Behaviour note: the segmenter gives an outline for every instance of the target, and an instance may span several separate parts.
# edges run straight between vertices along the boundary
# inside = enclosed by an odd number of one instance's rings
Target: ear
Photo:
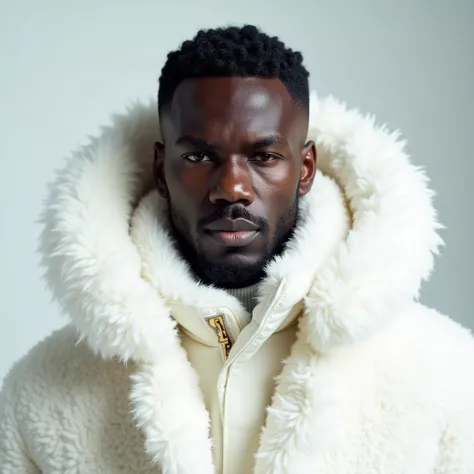
[[[317,168],[317,153],[315,143],[312,141],[307,142],[302,150],[301,163],[301,173],[298,191],[300,197],[305,195],[311,190],[316,172]]]
[[[162,142],[156,142],[154,146],[154,167],[153,171],[154,175],[154,180],[158,190],[159,194],[164,198],[168,198],[168,190],[165,177],[164,166],[165,148]]]

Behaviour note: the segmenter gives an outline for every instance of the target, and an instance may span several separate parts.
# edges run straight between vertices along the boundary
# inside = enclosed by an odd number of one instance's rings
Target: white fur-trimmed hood
[[[147,452],[170,473],[212,473],[212,459],[207,433],[209,421],[194,373],[177,339],[175,323],[169,316],[168,302],[142,276],[142,261],[130,234],[131,218],[139,202],[152,187],[153,144],[159,137],[156,103],[134,104],[125,114],[114,117],[111,125],[88,145],[71,156],[51,187],[43,217],[44,225],[40,246],[46,279],[56,298],[71,318],[81,338],[86,339],[93,350],[105,357],[116,356],[123,360],[134,359],[142,365],[134,380],[132,398],[138,423],[145,431]],[[312,275],[305,301],[305,314],[300,323],[303,341],[319,352],[325,352],[336,346],[366,338],[388,319],[394,307],[417,297],[421,282],[429,276],[433,265],[433,258],[442,242],[437,233],[439,227],[424,172],[410,163],[398,134],[375,126],[373,118],[364,117],[332,98],[322,99],[312,94],[309,137],[317,143],[319,170],[338,184],[347,201],[352,216],[352,227],[347,238]],[[186,407],[193,419],[188,421],[185,413],[172,420],[162,414],[178,405]],[[262,284],[262,295],[277,282],[270,278]],[[186,376],[173,378],[176,363]],[[174,386],[173,396],[166,394],[162,387]],[[306,201],[310,202],[319,191],[316,186]]]
[[[397,133],[375,126],[373,117],[364,117],[332,98],[319,99],[314,93],[311,98],[311,109],[309,138],[315,140],[318,151],[318,169],[334,179],[342,189],[350,206],[353,222],[349,237],[314,278],[306,303],[310,341],[319,351],[336,344],[357,340],[376,328],[395,302],[417,297],[421,282],[429,276],[433,265],[433,256],[442,242],[436,231],[440,228],[432,204],[433,192],[427,188],[427,179],[422,169],[411,164]],[[152,185],[153,142],[160,138],[155,102],[146,105],[137,103],[124,114],[114,116],[111,126],[102,129],[100,136],[71,156],[51,186],[43,218],[44,225],[40,247],[47,282],[84,337],[92,339],[92,347],[106,356],[119,355],[122,359],[146,357],[148,330],[143,333],[138,328],[148,326],[154,316],[141,309],[141,318],[126,335],[120,331],[126,309],[122,304],[131,294],[136,293],[129,303],[141,305],[144,293],[156,300],[154,315],[164,303],[140,278],[140,260],[130,238],[129,227],[134,208]],[[107,287],[109,278],[112,294],[121,294],[124,301],[95,299],[94,284],[99,279],[101,287]],[[97,319],[97,306],[107,306],[107,328]],[[136,277],[131,285],[133,271]]]

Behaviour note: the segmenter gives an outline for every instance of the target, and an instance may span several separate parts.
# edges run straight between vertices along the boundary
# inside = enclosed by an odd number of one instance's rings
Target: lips
[[[250,221],[242,218],[236,219],[224,219],[212,222],[212,223],[205,227],[205,232],[219,245],[229,247],[242,247],[251,243],[258,235],[259,231],[259,227]]]
[[[241,232],[258,231],[259,227],[252,222],[246,219],[242,218],[234,219],[230,219],[226,218],[212,222],[212,223],[205,227],[205,231],[218,232]]]

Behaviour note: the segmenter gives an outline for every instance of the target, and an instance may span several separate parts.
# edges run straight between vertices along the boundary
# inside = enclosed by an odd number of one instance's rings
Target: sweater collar
[[[236,298],[243,306],[247,313],[251,315],[257,303],[257,300],[259,284],[257,283],[246,287],[238,288],[226,289],[227,293]]]

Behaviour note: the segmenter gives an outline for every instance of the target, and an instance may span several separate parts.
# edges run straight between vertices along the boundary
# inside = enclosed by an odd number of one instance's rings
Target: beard
[[[258,283],[264,278],[267,266],[275,257],[279,256],[285,251],[287,244],[293,236],[298,220],[299,198],[297,195],[292,205],[278,219],[273,239],[268,242],[262,255],[252,261],[239,260],[234,263],[228,262],[224,263],[214,262],[207,258],[204,252],[200,251],[199,244],[193,244],[188,237],[192,234],[186,230],[185,218],[169,203],[168,209],[171,232],[178,251],[188,264],[196,277],[203,283],[225,289],[242,288]],[[250,214],[246,208],[239,205],[230,205],[220,209],[210,217],[198,223],[198,229],[213,221],[226,218],[236,219],[243,218],[257,224],[264,235],[268,235],[269,226],[266,220]],[[238,249],[234,252],[238,255]]]

